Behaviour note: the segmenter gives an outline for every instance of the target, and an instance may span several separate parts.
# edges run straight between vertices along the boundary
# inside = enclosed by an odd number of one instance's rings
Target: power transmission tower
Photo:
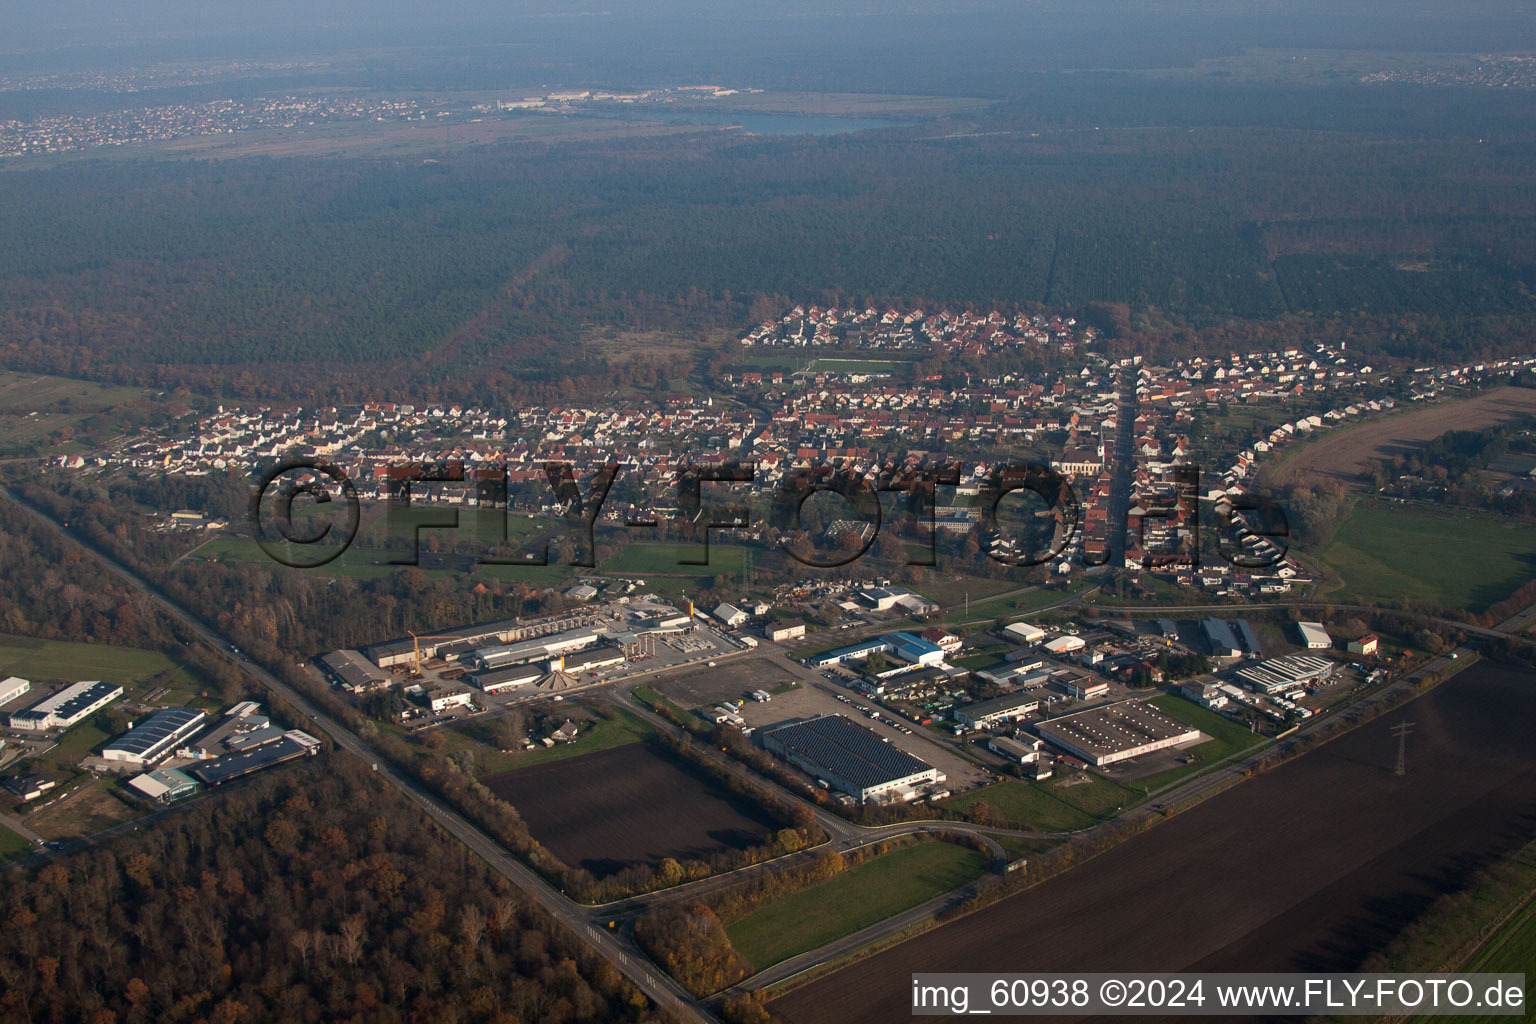
[[[1411,732],[1415,723],[1404,721],[1393,727],[1391,731],[1398,739],[1398,752],[1394,775],[1402,776],[1406,775],[1406,738]]]

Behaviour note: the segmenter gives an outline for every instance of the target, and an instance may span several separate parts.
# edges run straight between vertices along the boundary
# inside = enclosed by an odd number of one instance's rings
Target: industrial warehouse
[[[848,661],[867,659],[875,653],[890,654],[915,667],[938,665],[944,658],[944,650],[936,644],[907,632],[889,634],[836,649],[810,659],[807,663],[814,668],[825,668]]]
[[[297,729],[281,733],[269,742],[199,763],[187,769],[187,773],[206,785],[213,787],[262,769],[292,760],[317,754],[320,748],[319,740]]]
[[[1094,766],[1103,766],[1197,739],[1200,735],[1199,730],[1164,714],[1145,702],[1132,700],[1089,710],[1039,723],[1033,727],[1036,732],[1052,744]]]
[[[1236,674],[1250,690],[1267,695],[1301,688],[1327,678],[1332,675],[1336,667],[1335,663],[1327,658],[1315,655],[1301,655],[1297,654],[1274,659],[1240,669]]]
[[[388,684],[387,675],[353,650],[338,650],[327,653],[320,658],[321,665],[332,680],[349,692],[356,694],[365,693]]]
[[[67,729],[82,721],[123,694],[123,686],[101,681],[84,681],[72,685],[21,711],[10,713],[9,722],[12,729],[39,731],[55,728]]]
[[[14,676],[10,676],[0,681],[0,705],[7,704],[23,696],[30,691],[31,685],[29,680]]]
[[[943,773],[925,762],[881,740],[879,736],[841,715],[827,714],[761,732],[761,741],[765,749],[859,802],[910,801],[919,795],[922,786],[944,781]]]
[[[173,707],[157,711],[117,739],[103,747],[101,755],[106,761],[116,761],[139,765],[153,764],[173,749],[176,744],[202,728],[206,716],[203,711],[184,707]]]
[[[953,713],[954,720],[969,729],[984,729],[996,724],[1024,718],[1038,711],[1041,702],[1037,696],[1021,693],[1000,696],[955,709]]]

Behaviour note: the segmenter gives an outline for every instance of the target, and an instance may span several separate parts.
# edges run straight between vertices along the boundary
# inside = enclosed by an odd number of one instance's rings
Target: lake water
[[[629,120],[661,121],[666,123],[705,126],[739,126],[742,131],[764,136],[844,134],[879,128],[902,127],[910,123],[891,119],[835,116],[805,113],[756,113],[740,111],[677,110],[645,107],[619,111],[604,111],[604,115]]]

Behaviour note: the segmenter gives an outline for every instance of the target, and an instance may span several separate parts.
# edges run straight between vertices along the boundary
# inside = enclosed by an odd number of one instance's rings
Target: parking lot
[[[960,756],[954,749],[906,720],[892,720],[876,705],[816,672],[771,652],[761,656],[736,659],[713,670],[703,669],[658,682],[656,688],[686,709],[706,708],[727,700],[745,700],[739,712],[750,727],[757,729],[825,714],[841,714],[869,728],[894,745],[945,772],[949,790],[959,792],[996,781],[998,777]],[[761,703],[748,696],[753,689],[778,690],[793,681],[795,688],[773,695],[769,702]],[[870,718],[867,711],[879,711],[881,718]]]

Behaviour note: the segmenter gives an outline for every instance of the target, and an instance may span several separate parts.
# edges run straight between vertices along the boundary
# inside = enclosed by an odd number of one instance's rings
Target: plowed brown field
[[[1256,777],[1055,879],[793,991],[770,1008],[792,1024],[877,1024],[908,1018],[913,972],[1145,971],[1352,971],[1443,892],[1457,890],[1477,869],[1536,835],[1536,744],[1530,743],[1529,724],[1536,716],[1536,689],[1527,673],[1478,665],[1408,706],[1262,776]],[[1417,724],[1409,743],[1407,776],[1392,773],[1397,748],[1389,728],[1405,717]]]
[[[1536,388],[1500,387],[1468,399],[1443,402],[1333,431],[1282,459],[1270,476],[1275,484],[1292,485],[1310,477],[1337,480],[1353,487],[1361,481],[1361,473],[1371,461],[1411,452],[1448,431],[1482,429],[1536,413]]]

